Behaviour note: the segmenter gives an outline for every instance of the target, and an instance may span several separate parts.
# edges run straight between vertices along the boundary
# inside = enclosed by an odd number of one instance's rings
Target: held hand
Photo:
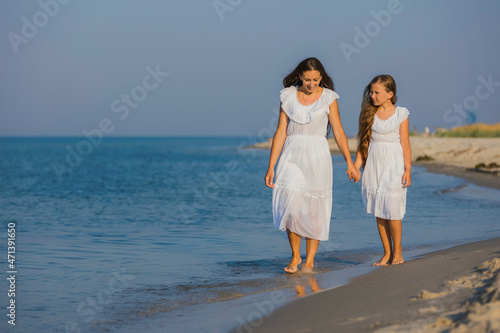
[[[274,174],[274,170],[268,170],[265,177],[265,183],[267,187],[273,188],[275,186],[273,182]]]
[[[357,168],[353,165],[349,165],[346,172],[348,175],[350,180],[356,183],[361,179],[361,173],[358,168]]]
[[[405,171],[403,175],[402,180],[403,188],[407,187],[411,185],[411,172],[407,171]]]
[[[361,173],[359,169],[356,169],[356,172],[354,180],[355,183],[359,182],[360,179],[361,181]]]

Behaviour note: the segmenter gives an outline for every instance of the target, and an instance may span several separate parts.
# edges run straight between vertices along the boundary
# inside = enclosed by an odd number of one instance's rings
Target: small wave
[[[437,192],[440,194],[450,193],[457,192],[464,188],[467,184],[468,183],[465,183],[458,186],[451,188],[440,190]]]
[[[500,190],[492,188],[484,187],[469,183],[467,183],[461,186],[448,190],[441,191],[444,193],[449,193],[453,197],[457,199],[468,200],[477,200],[500,204]]]

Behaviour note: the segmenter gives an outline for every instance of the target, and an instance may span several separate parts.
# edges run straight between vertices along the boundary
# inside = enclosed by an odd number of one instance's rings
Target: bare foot
[[[389,263],[390,259],[390,255],[384,255],[379,261],[373,264],[373,266],[387,266]]]
[[[303,273],[313,273],[313,269],[314,265],[308,265],[307,263],[303,265],[300,270]]]
[[[402,254],[402,248],[400,247],[396,247],[394,250],[393,258],[392,263],[393,265],[400,264],[404,263],[404,260]]]
[[[300,257],[297,259],[292,258],[291,263],[284,268],[284,271],[287,273],[292,274],[297,272],[298,270],[298,265],[300,265],[302,261],[302,260]]]
[[[395,265],[404,263],[404,259],[403,259],[402,255],[395,255],[394,259],[392,260],[392,264]]]

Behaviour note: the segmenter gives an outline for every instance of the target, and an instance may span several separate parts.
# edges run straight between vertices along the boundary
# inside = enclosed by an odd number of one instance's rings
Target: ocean
[[[329,241],[321,242],[316,263],[317,275],[305,277],[283,274],[283,268],[288,263],[290,252],[285,236],[273,226],[271,204],[272,191],[263,184],[270,151],[247,148],[256,138],[197,137],[193,138],[107,138],[103,140],[80,138],[0,138],[0,216],[3,233],[0,242],[4,260],[2,266],[4,280],[1,302],[4,313],[0,318],[0,331],[8,332],[225,332],[249,320],[255,325],[272,309],[293,299],[344,283],[350,277],[370,270],[370,264],[381,256],[382,250],[374,218],[365,213],[361,197],[360,183],[351,183],[345,173],[345,163],[341,156],[332,156],[334,168],[333,210]],[[403,244],[406,258],[436,249],[499,236],[500,191],[465,183],[464,179],[429,173],[422,168],[414,167],[407,199],[407,214],[403,222]],[[15,327],[8,323],[11,300],[15,301]],[[8,250],[14,258],[8,262]],[[6,279],[15,275],[15,283]],[[15,295],[8,295],[13,285]]]

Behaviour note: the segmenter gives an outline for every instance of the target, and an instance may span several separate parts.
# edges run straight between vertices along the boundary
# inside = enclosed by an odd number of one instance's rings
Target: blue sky
[[[395,77],[398,87],[399,104],[410,109],[410,126],[418,129],[462,125],[466,122],[465,109],[475,111],[477,121],[491,123],[500,121],[500,38],[500,2],[492,0],[474,1],[389,0],[330,1],[196,0],[183,1],[149,0],[85,0],[53,0],[25,1],[5,1],[0,4],[0,31],[2,35],[0,50],[0,136],[82,136],[83,131],[102,130],[106,136],[252,136],[268,132],[278,107],[282,78],[304,58],[314,56],[321,60],[335,83],[343,125],[348,136],[356,133],[362,91],[374,75],[389,73]]]

